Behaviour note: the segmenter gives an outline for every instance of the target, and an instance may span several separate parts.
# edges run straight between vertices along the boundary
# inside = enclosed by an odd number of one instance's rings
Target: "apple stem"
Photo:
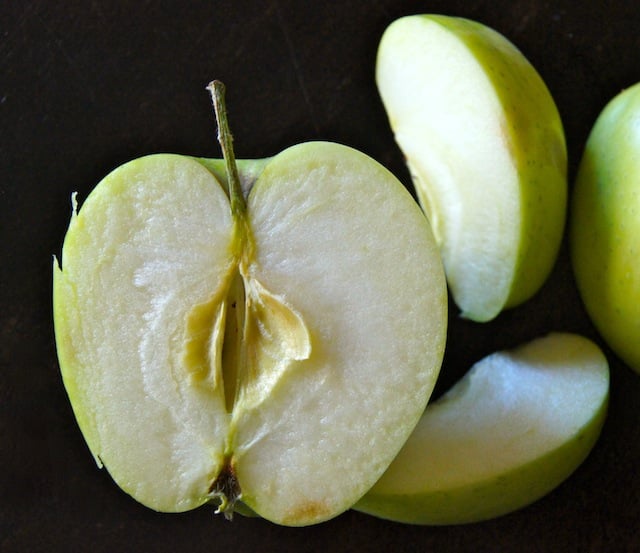
[[[217,138],[221,148],[226,167],[232,215],[244,217],[246,210],[246,204],[241,185],[233,148],[233,136],[230,130],[228,120],[225,99],[225,86],[221,81],[213,80],[207,87],[211,95],[215,112],[218,128],[218,133]]]

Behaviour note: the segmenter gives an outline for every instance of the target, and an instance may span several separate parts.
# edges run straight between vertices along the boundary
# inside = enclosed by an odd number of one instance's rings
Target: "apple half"
[[[97,463],[105,466],[118,485],[142,504],[159,511],[185,511],[211,501],[228,515],[238,500],[269,521],[296,526],[321,522],[346,510],[374,484],[398,452],[420,418],[437,378],[443,355],[447,323],[446,284],[439,254],[426,218],[405,187],[376,161],[351,148],[333,143],[313,142],[296,145],[263,162],[235,162],[223,104],[223,89],[218,82],[212,88],[219,121],[226,183],[213,176],[222,164],[169,154],[150,155],[122,165],[103,179],[73,215],[63,245],[61,267],[54,263],[54,316],[57,347],[62,376],[79,426]]]
[[[355,508],[378,517],[414,524],[446,525],[476,522],[500,516],[528,505],[551,491],[567,478],[585,459],[599,437],[606,414],[609,385],[608,363],[601,351],[592,341],[577,335],[556,333],[537,339],[514,350],[492,354],[479,362],[445,394],[428,406],[415,431],[387,471]]]
[[[521,52],[501,34],[480,23],[461,18],[433,15],[414,15],[397,19],[385,30],[379,45],[376,67],[377,86],[397,143],[404,154],[419,200],[429,219],[442,254],[447,279],[452,296],[464,317],[477,321],[490,321],[504,309],[518,305],[531,297],[546,280],[555,262],[563,234],[567,197],[567,156],[563,127],[553,99],[543,80]]]
[[[579,168],[572,197],[570,231],[570,241],[573,267],[580,293],[589,316],[607,343],[631,368],[640,374],[640,197],[638,190],[640,179],[640,82],[615,96],[607,105],[598,118],[588,138]]]

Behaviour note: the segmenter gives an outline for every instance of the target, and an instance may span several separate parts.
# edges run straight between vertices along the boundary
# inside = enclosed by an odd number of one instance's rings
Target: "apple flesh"
[[[508,352],[495,353],[481,360],[447,393],[429,405],[411,437],[384,475],[357,505],[355,509],[380,517],[413,524],[447,525],[474,522],[496,517],[526,506],[551,491],[569,476],[587,456],[598,438],[605,418],[609,386],[608,364],[600,349],[588,339],[572,334],[551,334]]]
[[[234,162],[228,133],[221,132],[227,181],[222,184],[205,165],[220,169],[220,164],[172,154],[150,155],[122,165],[102,180],[72,217],[63,245],[61,267],[54,263],[54,320],[60,368],[79,426],[98,464],[106,467],[118,485],[142,504],[159,511],[186,511],[212,500],[225,513],[232,512],[236,499],[269,521],[296,526],[321,522],[351,507],[383,473],[415,426],[432,391],[442,360],[446,331],[446,284],[438,251],[425,217],[402,184],[374,160],[350,147],[316,141],[294,146],[263,162]]]
[[[579,291],[589,316],[607,343],[631,368],[640,373],[640,197],[638,190],[640,173],[640,82],[622,92],[610,101],[598,118],[589,136],[577,174],[571,206],[570,241],[573,266]]]
[[[380,41],[376,67],[376,82],[396,140],[406,159],[420,203],[428,216],[442,255],[450,291],[463,316],[476,321],[490,321],[504,309],[520,304],[532,296],[546,280],[556,259],[563,233],[567,198],[566,166],[567,156],[563,128],[554,101],[540,76],[520,51],[501,34],[479,23],[461,18],[432,15],[414,15],[398,19],[387,28]]]

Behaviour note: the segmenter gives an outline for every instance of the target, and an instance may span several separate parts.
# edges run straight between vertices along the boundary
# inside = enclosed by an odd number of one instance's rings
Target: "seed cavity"
[[[229,275],[220,291],[215,293],[209,301],[195,306],[188,315],[185,330],[183,361],[191,384],[203,387],[213,393],[224,393],[226,410],[231,413],[240,404],[244,410],[256,407],[269,396],[285,374],[299,361],[307,359],[311,352],[311,342],[308,328],[301,314],[287,302],[283,296],[272,293],[259,281],[237,266]]]

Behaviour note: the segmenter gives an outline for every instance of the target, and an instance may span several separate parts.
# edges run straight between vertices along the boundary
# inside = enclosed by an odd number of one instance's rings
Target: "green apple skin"
[[[640,82],[622,92],[610,101],[597,119],[588,139],[578,171],[572,198],[570,229],[570,241],[572,261],[577,284],[586,309],[591,319],[605,340],[618,356],[636,372],[640,372],[640,128]]]
[[[409,193],[393,175],[366,155],[336,143],[314,142],[296,145],[266,160],[239,160],[237,164],[247,212],[235,219],[223,162],[162,153],[133,160],[108,174],[74,213],[63,244],[61,263],[53,262],[53,308],[57,351],[63,380],[78,423],[97,464],[105,467],[119,486],[143,505],[162,512],[183,512],[210,502],[238,499],[236,510],[292,527],[320,523],[350,508],[382,474],[416,425],[435,383],[444,351],[447,321],[447,295],[443,267],[427,221]],[[235,388],[236,401],[228,402],[227,377],[235,377],[233,348],[218,361],[215,345],[239,332],[230,324],[217,325],[218,302],[223,296],[226,313],[236,306],[232,270],[239,271],[259,321],[243,325],[254,333],[252,359],[268,360],[267,370],[249,374],[248,385]],[[219,497],[220,475],[240,489],[237,497]],[[407,324],[421,328],[415,335],[406,331]],[[414,270],[398,269],[405,263],[420,267]],[[401,403],[389,401],[390,397],[404,397]],[[371,343],[370,335],[383,335]]]
[[[555,103],[543,80],[525,56],[505,37],[485,25],[467,19],[438,15],[412,15],[395,20],[382,35],[377,55],[376,82],[397,143],[404,154],[421,204],[428,215],[441,250],[450,291],[463,317],[480,322],[491,320],[503,310],[521,304],[535,294],[546,280],[556,260],[565,227],[567,195],[567,155],[563,126]]]
[[[609,382],[608,363],[600,350],[591,340],[572,334],[551,334],[508,352],[499,352],[482,360],[446,394],[428,406],[419,424],[403,449],[382,478],[354,508],[381,518],[412,524],[433,525],[453,525],[477,522],[497,517],[525,507],[547,494],[569,477],[588,455],[599,437],[607,413]]]
[[[242,192],[246,198],[248,196],[255,182],[271,160],[271,157],[259,159],[240,159],[236,161]],[[199,158],[193,158],[211,172],[222,186],[229,197],[229,185],[226,170],[225,159]]]

